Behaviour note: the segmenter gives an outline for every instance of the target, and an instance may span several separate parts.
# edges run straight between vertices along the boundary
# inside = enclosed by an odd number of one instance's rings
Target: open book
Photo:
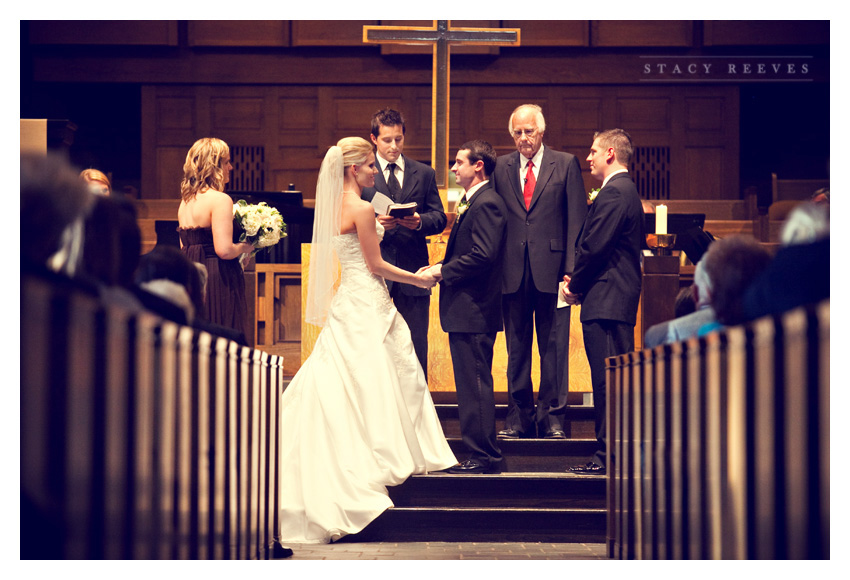
[[[375,192],[374,196],[371,202],[377,214],[382,215],[388,215],[395,218],[402,218],[413,215],[417,207],[417,203],[413,202],[403,204],[393,203],[389,197],[379,192]]]
[[[403,204],[394,203],[389,205],[387,211],[387,215],[396,218],[402,218],[412,216],[416,212],[417,204],[414,202],[411,202]]]

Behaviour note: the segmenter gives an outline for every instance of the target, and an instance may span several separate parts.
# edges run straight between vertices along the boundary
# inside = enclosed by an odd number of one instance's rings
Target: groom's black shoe
[[[470,459],[448,469],[448,473],[457,474],[473,474],[496,473],[501,473],[501,465],[487,465],[475,460]]]
[[[606,475],[606,468],[593,462],[589,462],[585,464],[573,466],[566,470],[570,473],[589,475]]]

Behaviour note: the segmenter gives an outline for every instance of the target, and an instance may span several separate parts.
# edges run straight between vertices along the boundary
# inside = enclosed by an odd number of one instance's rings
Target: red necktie
[[[533,171],[533,163],[530,159],[526,168],[528,168],[525,179],[525,183],[523,191],[524,199],[527,209],[529,209],[532,197],[536,184],[536,180]]]

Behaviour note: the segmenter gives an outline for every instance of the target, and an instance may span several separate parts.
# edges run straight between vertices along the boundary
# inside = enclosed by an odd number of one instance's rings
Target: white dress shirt
[[[404,163],[404,156],[401,154],[396,162],[397,168],[395,172],[395,175],[398,181],[400,188],[403,189],[405,164]],[[388,167],[389,162],[383,158],[378,154],[376,154],[376,158],[380,166],[383,175],[386,182],[388,182],[390,174]]]
[[[536,181],[538,179],[539,171],[542,161],[544,146],[542,144],[535,155],[530,160],[534,163],[532,171]],[[521,188],[525,188],[525,179],[527,172],[527,167],[529,159],[524,156],[525,155],[520,154],[520,160],[519,175]]]

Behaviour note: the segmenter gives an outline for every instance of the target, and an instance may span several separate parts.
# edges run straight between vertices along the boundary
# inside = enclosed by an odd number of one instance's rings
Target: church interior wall
[[[262,147],[265,152],[265,190],[283,189],[291,183],[309,199],[324,149],[344,135],[367,135],[369,115],[382,106],[398,107],[408,120],[407,152],[413,157],[430,163],[430,58],[425,47],[362,45],[363,24],[428,24],[423,22],[333,21],[199,21],[99,22],[21,21],[21,118],[67,118],[77,125],[77,138],[69,153],[78,165],[105,169],[144,200],[175,197],[185,152],[196,138],[212,133],[240,147]],[[505,124],[512,108],[523,102],[540,102],[547,117],[546,144],[584,157],[594,131],[611,126],[627,128],[639,146],[651,149],[651,164],[663,163],[668,176],[660,191],[647,192],[647,197],[679,199],[742,199],[748,185],[769,189],[770,172],[780,169],[799,177],[827,177],[828,163],[818,145],[829,140],[829,22],[811,21],[455,21],[454,26],[518,27],[523,31],[521,48],[461,47],[453,50],[451,77],[450,151],[469,138],[485,138],[502,154],[513,149]],[[746,82],[756,77],[716,81],[671,76],[670,67],[687,56],[698,62],[749,53],[755,62],[789,54],[811,55],[806,82]],[[758,153],[760,143],[785,141],[769,154]],[[644,74],[647,56],[652,56],[650,79]],[[664,78],[655,78],[660,65],[666,65]]]

